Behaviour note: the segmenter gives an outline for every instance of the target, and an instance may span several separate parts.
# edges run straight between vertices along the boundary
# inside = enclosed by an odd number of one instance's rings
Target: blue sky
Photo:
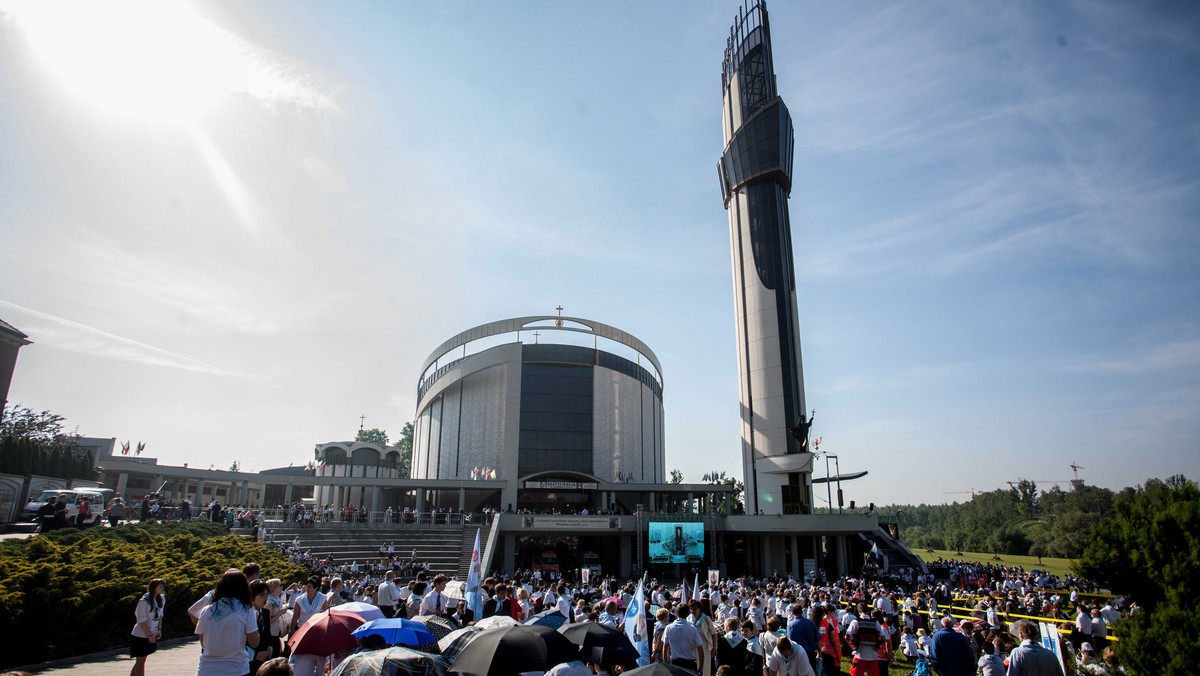
[[[565,311],[615,325],[645,340],[664,362],[668,465],[695,479],[714,467],[736,473],[740,455],[729,236],[714,169],[720,149],[720,61],[737,3],[105,3],[99,8],[20,2],[0,6],[0,315],[36,341],[22,350],[9,400],[62,413],[85,434],[147,441],[147,453],[170,463],[260,468],[306,462],[315,443],[351,437],[361,416],[394,434],[412,417],[419,364],[442,340],[470,326],[509,316]],[[858,502],[943,502],[1019,478],[1065,481],[1075,460],[1090,483],[1118,487],[1176,473],[1200,476],[1200,117],[1200,12],[1191,3],[775,3],[770,4],[778,86],[796,125],[795,177],[791,203],[807,394],[824,447],[840,455],[843,471],[871,471],[845,491]]]

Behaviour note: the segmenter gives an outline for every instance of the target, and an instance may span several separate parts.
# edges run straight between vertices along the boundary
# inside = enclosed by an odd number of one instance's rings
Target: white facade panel
[[[459,442],[459,466],[466,477],[474,467],[497,469],[499,478],[504,478],[502,464],[506,424],[506,390],[507,384],[506,365],[500,364],[472,374],[463,380]],[[519,407],[519,401],[511,404]]]
[[[440,456],[442,397],[438,395],[428,408],[430,415],[429,419],[428,450],[427,455],[429,464],[428,469],[429,476],[436,478],[443,478],[439,476]]]
[[[461,398],[461,386],[451,387],[444,391],[442,395],[443,406],[441,420],[441,468],[439,473],[441,478],[464,478],[460,463],[458,434],[460,426]]]

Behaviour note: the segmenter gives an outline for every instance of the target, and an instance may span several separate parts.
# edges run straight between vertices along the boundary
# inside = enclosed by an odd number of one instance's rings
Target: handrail
[[[491,569],[491,565],[493,560],[500,530],[500,519],[493,519],[485,547],[481,557],[481,574],[486,578]]]

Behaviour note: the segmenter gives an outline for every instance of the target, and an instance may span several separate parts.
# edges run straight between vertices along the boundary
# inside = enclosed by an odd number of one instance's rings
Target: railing
[[[303,525],[348,524],[370,524],[404,526],[484,526],[492,523],[496,514],[491,512],[468,513],[431,511],[419,512],[355,511],[349,514],[337,512],[326,518],[324,514],[312,513],[312,521],[305,518],[297,522],[295,510],[285,509],[246,509],[234,508],[234,526],[244,527],[248,524],[238,517],[244,513],[257,517],[262,514],[266,523],[273,525],[295,523]],[[153,518],[158,521],[180,520],[180,511],[179,507],[161,508]],[[137,521],[140,517],[140,507],[126,506],[122,520]],[[211,510],[206,508],[192,510],[189,519],[210,520]],[[300,513],[307,518],[309,513]]]
[[[489,512],[449,512],[429,511],[425,512],[381,511],[364,511],[358,510],[348,513],[334,510],[333,514],[300,512],[301,519],[297,522],[295,510],[266,509],[249,511],[255,515],[262,513],[268,523],[298,523],[302,525],[335,524],[369,524],[402,526],[480,526],[490,524],[496,514]]]

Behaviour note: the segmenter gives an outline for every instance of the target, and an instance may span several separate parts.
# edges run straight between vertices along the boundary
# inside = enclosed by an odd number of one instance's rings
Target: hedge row
[[[257,560],[262,566],[262,578],[280,577],[286,584],[306,578],[306,569],[287,562],[281,553],[246,538],[223,535],[219,524],[199,522],[121,526],[117,528],[65,529],[23,540],[7,540],[0,549],[0,633],[7,648],[0,652],[0,668],[72,656],[128,645],[135,607],[149,580],[157,577],[165,580],[167,599],[163,628],[164,638],[191,635],[192,625],[186,614],[187,608],[208,590],[224,570]]]

